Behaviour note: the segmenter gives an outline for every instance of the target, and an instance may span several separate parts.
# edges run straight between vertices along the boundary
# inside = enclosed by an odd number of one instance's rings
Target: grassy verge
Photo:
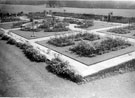
[[[135,71],[135,65],[134,67],[135,63],[135,59],[134,59],[130,61],[129,61],[114,67],[103,70],[98,72],[98,73],[85,77],[85,79],[87,82],[90,81],[88,82],[93,81],[99,79],[101,79],[109,77],[120,74],[125,74],[123,73]]]

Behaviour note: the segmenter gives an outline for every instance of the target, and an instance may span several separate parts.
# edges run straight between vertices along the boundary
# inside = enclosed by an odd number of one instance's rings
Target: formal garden
[[[37,42],[38,43],[41,45],[42,45],[56,51],[69,57],[76,60],[89,66],[92,64],[94,64],[100,62],[116,57],[127,53],[130,52],[134,51],[135,48],[133,44],[123,39],[118,38],[102,37],[98,35],[96,35],[92,33],[87,33],[88,32],[84,33],[80,33],[72,35],[66,36],[57,36],[48,40]]]
[[[88,20],[72,18],[63,18],[63,20],[60,19],[53,16],[44,16],[44,13],[36,13],[34,18],[31,16],[34,14],[29,14],[30,22],[28,21],[23,21],[15,22],[7,24],[0,24],[1,28],[6,27],[5,29],[16,28],[20,28],[20,30],[12,30],[10,31],[14,33],[29,40],[38,38],[47,37],[51,39],[47,40],[44,40],[36,42],[37,43],[42,46],[48,47],[48,51],[53,50],[76,61],[80,62],[80,63],[85,65],[88,67],[94,64],[108,60],[134,51],[135,48],[133,43],[126,41],[128,40],[117,38],[112,38],[109,36],[101,36],[93,33],[83,32],[72,31],[69,27],[73,24],[76,24],[74,28],[79,28],[87,30],[91,30],[109,27],[120,25],[119,24],[103,22],[103,21]],[[31,45],[28,43],[21,43],[16,41],[15,39],[3,34],[1,34],[1,40],[7,40],[7,44],[15,45],[21,49],[26,57],[35,62],[45,62],[48,64],[47,69],[52,72],[56,74],[65,78],[65,77],[75,82],[79,82],[83,81],[83,77],[77,73],[75,69],[72,69],[72,66],[67,62],[58,57],[53,58],[55,59],[48,60],[45,55],[43,55],[36,49]],[[134,33],[135,27],[135,25],[131,25],[126,27],[121,28],[117,28],[111,29],[107,31],[102,31],[100,32],[108,33],[110,32],[114,34],[124,35],[128,35],[129,34]],[[40,14],[40,17],[38,17],[38,14]],[[39,20],[34,20],[34,19],[38,19]]]

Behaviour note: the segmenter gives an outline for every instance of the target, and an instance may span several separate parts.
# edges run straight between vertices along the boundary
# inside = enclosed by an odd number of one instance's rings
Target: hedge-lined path
[[[47,58],[51,59],[54,58],[54,54],[59,55],[60,55],[60,56],[63,60],[68,61],[71,66],[81,75],[84,77],[90,75],[91,75],[98,72],[99,71],[104,70],[104,69],[116,66],[119,64],[126,62],[135,58],[135,52],[130,53],[130,56],[129,53],[124,55],[113,58],[96,64],[94,64],[91,66],[87,66],[84,64],[75,60],[74,60],[71,58],[61,54],[53,50],[49,49],[50,53],[48,54],[45,53],[45,51],[48,51],[48,48],[40,45],[34,42],[38,41],[47,40],[55,36],[48,36],[50,37],[36,38],[38,39],[27,40],[30,42],[36,47],[39,47],[42,54],[44,54],[48,57]],[[107,27],[105,28],[97,29],[88,31],[86,32],[89,32],[100,33],[97,31],[106,30],[107,30],[111,28],[122,27],[129,25],[127,24],[120,24],[120,26]],[[74,28],[75,24],[72,24],[68,27],[71,27],[69,28],[75,31],[80,31],[85,32],[87,31],[85,30],[77,28]],[[1,29],[4,30],[6,32],[7,32],[11,30],[15,30],[16,29],[11,29],[7,30]],[[16,36],[20,37],[20,36],[13,33]],[[19,29],[18,27],[17,29]],[[133,41],[135,41],[134,39]]]

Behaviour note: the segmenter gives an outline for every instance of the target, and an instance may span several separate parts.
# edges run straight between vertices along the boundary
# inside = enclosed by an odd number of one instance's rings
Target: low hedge
[[[8,40],[10,37],[7,35],[3,34],[1,39],[4,40]]]
[[[127,29],[123,28],[115,28],[113,29],[108,30],[108,32],[111,32],[119,34],[127,34],[131,32]]]
[[[42,55],[40,52],[35,49],[34,48],[33,46],[25,43],[17,42],[16,41],[16,40],[6,35],[3,35],[2,38],[2,40],[7,40],[7,43],[12,45],[16,45],[18,47],[23,50],[23,52],[27,58],[31,60],[31,61],[40,62],[46,62],[47,60],[46,56]]]
[[[48,28],[44,29],[44,32],[57,32],[68,31],[70,29],[66,28],[62,27],[64,28],[54,28],[52,29]]]
[[[15,39],[11,38],[9,38],[7,42],[8,44],[15,45],[17,43]]]
[[[74,27],[79,28],[86,28],[90,27],[94,25],[94,22],[92,21],[83,21],[83,23],[77,26]]]
[[[71,80],[78,83],[83,81],[83,77],[75,73],[75,72],[70,66],[67,62],[62,61],[61,59],[57,57],[57,58],[52,59],[49,63],[48,61],[48,66],[47,67],[49,70],[50,71],[55,74],[56,74],[61,77]]]
[[[59,37],[57,38],[58,37],[50,39],[47,43],[54,45],[58,47],[62,47],[71,45],[75,44],[73,40],[72,40],[67,37]]]

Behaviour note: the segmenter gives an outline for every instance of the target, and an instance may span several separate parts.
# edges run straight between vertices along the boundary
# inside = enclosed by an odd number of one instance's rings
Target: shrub
[[[11,38],[9,38],[7,42],[8,44],[15,45],[17,43],[15,39]]]
[[[81,24],[77,26],[74,27],[78,28],[86,28],[90,27],[94,25],[94,23],[95,22],[91,21],[86,20],[88,21],[83,21],[82,24]]]
[[[8,40],[10,37],[7,35],[3,35],[1,39],[4,40]]]
[[[13,27],[12,25],[13,28],[18,28],[22,26],[24,24],[28,22],[23,21],[21,22],[13,23]]]
[[[0,33],[0,37],[1,37],[5,34],[2,33]]]
[[[63,22],[66,22],[72,24],[78,24],[78,25],[82,24],[82,21],[75,19],[69,18],[71,19],[64,18]]]
[[[131,32],[127,29],[121,28],[114,28],[116,29],[111,29],[107,31],[110,32],[111,32],[119,34],[127,34]]]
[[[59,38],[56,37],[51,39],[48,41],[48,43],[56,46],[61,47],[67,46],[75,44],[73,40],[72,40],[67,37],[57,37]]]
[[[24,46],[23,49],[23,51],[26,57],[30,59],[31,61],[40,62],[45,62],[47,60],[45,56],[41,54],[35,49],[31,46]]]
[[[129,46],[130,46],[132,45],[127,42],[118,38],[115,39],[109,38],[106,39],[100,42],[86,43],[88,42],[83,41],[69,49],[71,51],[81,56],[85,56],[92,57],[98,55],[99,55],[112,51],[114,51],[125,48]]]
[[[94,45],[88,43],[84,41],[81,41],[81,42],[69,49],[70,50],[73,52],[74,52],[79,55],[82,56],[89,56],[90,57],[95,56],[95,49]]]
[[[49,71],[50,71],[64,78],[69,79],[75,82],[82,82],[83,80],[83,78],[79,75],[74,73],[76,72],[72,69],[71,68],[69,64],[67,62],[63,62],[62,60],[57,57],[57,58],[51,60],[48,64]]]

